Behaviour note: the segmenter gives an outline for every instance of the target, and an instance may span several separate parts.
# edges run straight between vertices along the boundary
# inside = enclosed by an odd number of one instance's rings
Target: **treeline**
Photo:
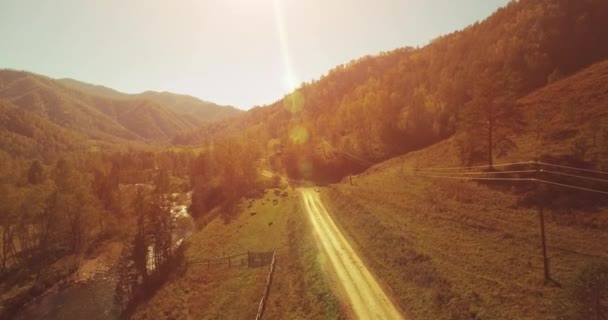
[[[101,201],[94,196],[92,176],[74,168],[75,163],[63,158],[54,165],[46,167],[38,161],[33,161],[24,174],[12,176],[17,181],[4,181],[0,186],[1,208],[2,239],[1,272],[5,273],[28,264],[33,260],[51,261],[55,257],[63,254],[81,252],[86,249],[94,234],[102,233],[108,221],[102,213]]]
[[[136,195],[131,205],[137,218],[135,231],[125,247],[118,267],[117,300],[123,308],[123,315],[128,316],[138,304],[147,299],[167,280],[170,274],[183,264],[183,249],[180,239],[176,239],[173,232],[176,226],[177,218],[171,211],[172,204],[171,193],[178,191],[171,185],[168,171],[162,169],[155,173],[154,185],[148,188],[137,187]],[[191,164],[180,168],[189,169],[187,186],[181,191],[192,190],[192,203],[189,210],[193,217],[205,222],[211,218],[210,214],[213,209],[218,209],[220,217],[230,219],[242,197],[253,195],[262,191],[266,184],[260,181],[259,167],[262,150],[256,141],[252,141],[243,136],[235,136],[217,141],[195,157],[189,158]],[[169,161],[175,165],[179,162]]]
[[[515,107],[518,99],[536,89],[608,57],[608,42],[604,41],[604,30],[608,30],[608,2],[601,0],[521,0],[510,2],[487,19],[454,33],[436,39],[423,48],[405,48],[358,60],[344,66],[339,66],[317,81],[303,84],[298,90],[269,107],[253,109],[236,121],[210,125],[198,131],[178,136],[175,143],[194,143],[241,131],[256,135],[260,141],[278,140],[281,147],[281,159],[285,166],[294,166],[293,155],[300,158],[300,167],[288,170],[307,177],[329,171],[336,179],[355,169],[344,164],[348,162],[323,155],[322,144],[324,138],[336,147],[369,161],[377,161],[422,148],[455,135],[461,146],[463,163],[491,161],[497,153],[507,154],[514,146],[508,135],[523,124]],[[306,132],[306,138],[297,137],[302,130]]]
[[[30,159],[12,156],[0,152],[0,230],[2,236],[0,258],[0,282],[5,290],[19,292],[8,300],[0,301],[1,313],[10,312],[56,283],[67,278],[78,269],[79,261],[104,241],[119,241],[125,244],[119,267],[118,301],[128,310],[162,283],[179,260],[174,230],[181,227],[171,211],[175,203],[174,195],[192,196],[192,204],[188,211],[196,218],[206,218],[212,210],[226,219],[230,218],[240,198],[258,193],[268,185],[261,181],[258,169],[264,148],[256,141],[240,135],[220,140],[206,148],[177,148],[167,151],[137,149],[121,152],[108,151],[60,153],[59,160],[54,161]]]
[[[258,170],[264,148],[258,142],[247,137],[238,135],[220,139],[210,146],[208,151],[200,154],[193,163],[190,179],[190,184],[193,189],[191,211],[194,217],[200,217],[215,207],[222,207],[223,218],[229,218],[241,197],[254,195],[262,191],[265,185],[259,181],[260,174]]]
[[[136,187],[136,195],[131,205],[136,217],[136,223],[135,232],[124,248],[117,268],[118,280],[116,286],[116,299],[123,310],[124,316],[128,315],[138,303],[147,298],[165,281],[183,256],[183,251],[180,245],[182,239],[175,239],[173,232],[176,227],[178,217],[172,213],[172,199],[171,194],[176,190],[172,188],[168,171],[162,169],[157,172],[153,186],[147,189],[141,186]]]
[[[130,239],[136,233],[139,208],[135,205],[139,200],[134,186],[151,186],[159,172],[163,172],[163,186],[168,185],[171,190],[185,192],[189,190],[189,172],[196,155],[195,151],[169,152],[133,151],[123,153],[94,153],[64,154],[58,161],[46,163],[40,160],[29,160],[0,154],[1,165],[0,170],[0,228],[2,248],[0,254],[0,281],[5,290],[18,292],[11,299],[0,302],[4,312],[9,312],[30,298],[41,294],[45,289],[66,278],[77,270],[80,258],[106,240]]]

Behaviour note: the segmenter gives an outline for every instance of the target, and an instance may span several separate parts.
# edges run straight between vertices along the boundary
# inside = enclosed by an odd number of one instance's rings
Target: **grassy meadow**
[[[287,189],[288,197],[277,196],[271,188],[264,196],[252,201],[243,201],[237,214],[228,222],[219,215],[188,239],[185,254],[188,263],[254,251],[258,252],[276,250],[277,262],[265,315],[266,319],[340,318],[342,308],[332,293],[327,280],[321,270],[317,251],[307,219],[301,210],[295,190]],[[186,269],[173,275],[168,282],[152,298],[137,309],[133,319],[246,319],[255,317],[268,273],[268,267],[250,269],[240,266],[229,268],[225,265],[208,267],[204,265],[188,265]],[[277,200],[278,204],[273,206],[273,200]]]
[[[426,178],[402,174],[402,169],[430,162],[433,157],[437,163],[451,160],[441,156],[449,147],[449,142],[417,154],[391,160],[353,178],[353,187],[347,181],[321,189],[323,199],[339,224],[351,240],[366,262],[392,291],[398,303],[418,319],[553,319],[564,291],[558,287],[544,284],[539,218],[536,210],[519,207],[517,196],[503,188],[499,189],[469,181]],[[605,210],[594,212],[575,212],[567,214],[545,210],[547,241],[552,277],[564,286],[570,284],[583,266],[593,261],[608,261],[608,252],[603,244],[608,243],[608,234],[602,231],[608,226]]]

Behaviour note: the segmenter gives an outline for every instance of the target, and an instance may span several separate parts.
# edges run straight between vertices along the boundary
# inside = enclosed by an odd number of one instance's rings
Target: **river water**
[[[18,320],[115,320],[120,318],[120,308],[115,302],[115,293],[116,277],[112,274],[101,274],[86,282],[73,284],[45,295],[25,306],[13,319]],[[174,218],[175,227],[173,235],[174,242],[179,246],[194,230],[194,223],[186,208],[191,200],[191,193],[179,195],[175,194],[171,195],[177,199],[173,202],[171,211]]]

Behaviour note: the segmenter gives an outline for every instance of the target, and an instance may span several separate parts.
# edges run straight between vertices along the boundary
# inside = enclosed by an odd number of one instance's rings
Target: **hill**
[[[582,269],[591,263],[608,260],[605,249],[608,239],[604,231],[608,226],[606,201],[588,192],[559,186],[548,187],[545,215],[547,240],[551,277],[563,287],[544,284],[537,208],[526,203],[528,182],[508,181],[489,182],[467,181],[480,168],[459,169],[462,165],[460,135],[452,138],[422,150],[378,164],[352,179],[322,189],[323,198],[340,224],[378,275],[391,287],[398,301],[418,318],[449,319],[455,318],[508,319],[557,319],[573,312],[572,297],[567,294],[577,282]],[[598,170],[607,170],[608,140],[608,60],[591,66],[573,75],[535,91],[518,100],[516,108],[523,114],[522,127],[511,135],[516,146],[509,153],[496,158],[497,164],[537,160]],[[585,179],[545,174],[544,179],[560,183],[608,191],[606,184],[591,184]],[[521,175],[498,175],[487,173],[476,177],[525,177]],[[563,174],[582,174],[569,170],[552,168]],[[499,170],[520,170],[526,167],[510,166]],[[602,178],[588,172],[583,176]]]
[[[37,151],[32,150],[33,146],[26,139],[32,139],[32,134],[23,135],[24,130],[11,130],[11,126],[5,127],[3,145],[9,153],[14,152],[21,155],[38,153],[45,148],[71,150],[73,145],[80,145],[84,142],[91,147],[110,144],[143,143],[160,145],[169,143],[178,132],[194,129],[199,122],[188,115],[172,111],[171,108],[149,99],[140,98],[118,99],[118,94],[108,97],[86,93],[66,86],[61,82],[47,77],[26,72],[9,70],[0,70],[0,99],[8,113],[5,118],[14,117],[32,119],[33,123],[25,125],[30,127],[35,126],[37,136],[62,137],[51,142],[46,139],[38,139]],[[111,89],[101,89],[107,93]],[[68,141],[74,138],[78,141]],[[6,130],[10,131],[10,138]]]
[[[521,98],[515,103],[515,109],[521,115],[520,126],[508,133],[514,145],[509,151],[501,153],[495,160],[501,162],[529,161],[546,159],[589,167],[593,166],[600,170],[608,170],[608,105],[608,60],[603,60],[573,75],[552,83]],[[468,164],[462,157],[464,132],[459,132],[451,138],[436,144],[417,153],[407,154],[404,159],[411,159],[411,166],[446,166]],[[487,158],[481,157],[471,164],[484,164]],[[479,147],[486,148],[481,143]]]
[[[91,84],[70,78],[62,78],[56,80],[65,86],[88,94],[117,99],[127,98],[129,95],[118,91],[108,87],[100,85]]]
[[[518,106],[527,123],[523,131],[516,136],[518,146],[517,156],[544,158],[550,156],[554,158],[574,158],[584,162],[597,164],[600,169],[608,170],[608,59],[581,71],[573,76],[554,83],[519,100]]]
[[[230,106],[223,106],[210,102],[201,100],[192,96],[163,92],[148,91],[138,94],[126,94],[104,86],[91,84],[67,78],[57,80],[64,85],[69,87],[89,94],[116,99],[123,99],[146,100],[154,102],[167,108],[175,113],[192,117],[197,120],[196,124],[200,124],[200,122],[206,122],[229,118],[239,114],[240,110]]]
[[[22,110],[13,104],[0,99],[0,150],[15,157],[47,159],[52,159],[60,154],[68,152],[78,152],[87,151],[92,146],[84,136],[68,130],[30,112]]]
[[[581,1],[563,0],[524,0],[511,2],[486,19],[462,30],[436,39],[423,48],[404,48],[360,59],[334,69],[320,79],[304,85],[281,100],[269,106],[255,108],[231,121],[211,124],[177,138],[176,142],[197,144],[206,143],[216,137],[244,132],[261,141],[278,141],[281,148],[280,161],[292,177],[319,179],[333,175],[334,179],[361,169],[342,162],[327,160],[323,154],[323,140],[368,161],[378,161],[426,147],[450,137],[482,121],[492,108],[512,112],[516,100],[552,82],[608,57],[608,45],[603,39],[602,31],[608,29],[608,3],[600,0]],[[305,172],[295,161],[302,153],[306,155]],[[471,137],[480,133],[470,131]]]
[[[242,111],[234,107],[218,105],[214,103],[201,100],[197,98],[187,95],[176,94],[168,92],[163,92],[147,91],[136,96],[153,101],[168,107],[172,110],[180,114],[191,115],[200,120],[207,122],[230,118],[235,116],[242,112]]]
[[[99,106],[91,106],[80,98],[88,98],[78,91],[74,91],[62,86],[51,79],[25,72],[2,70],[0,74],[0,98],[9,101],[22,110],[33,113],[63,127],[83,134],[90,138],[103,140],[112,138],[125,139],[137,139],[138,137],[120,124],[117,120],[104,113]]]

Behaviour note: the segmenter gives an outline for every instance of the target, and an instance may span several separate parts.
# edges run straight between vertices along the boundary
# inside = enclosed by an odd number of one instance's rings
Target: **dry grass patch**
[[[543,285],[542,261],[537,211],[516,207],[517,199],[515,195],[471,182],[451,181],[414,177],[403,177],[396,171],[380,167],[356,178],[354,186],[343,183],[322,190],[323,197],[337,221],[353,241],[368,264],[391,288],[399,304],[420,319],[555,319],[553,302],[561,295],[561,289]],[[553,278],[565,285],[574,280],[580,269],[589,261],[607,259],[608,234],[603,231],[608,224],[605,212],[585,212],[586,220],[591,220],[602,228],[590,228],[583,224],[564,223],[563,213],[547,212],[547,235]]]

